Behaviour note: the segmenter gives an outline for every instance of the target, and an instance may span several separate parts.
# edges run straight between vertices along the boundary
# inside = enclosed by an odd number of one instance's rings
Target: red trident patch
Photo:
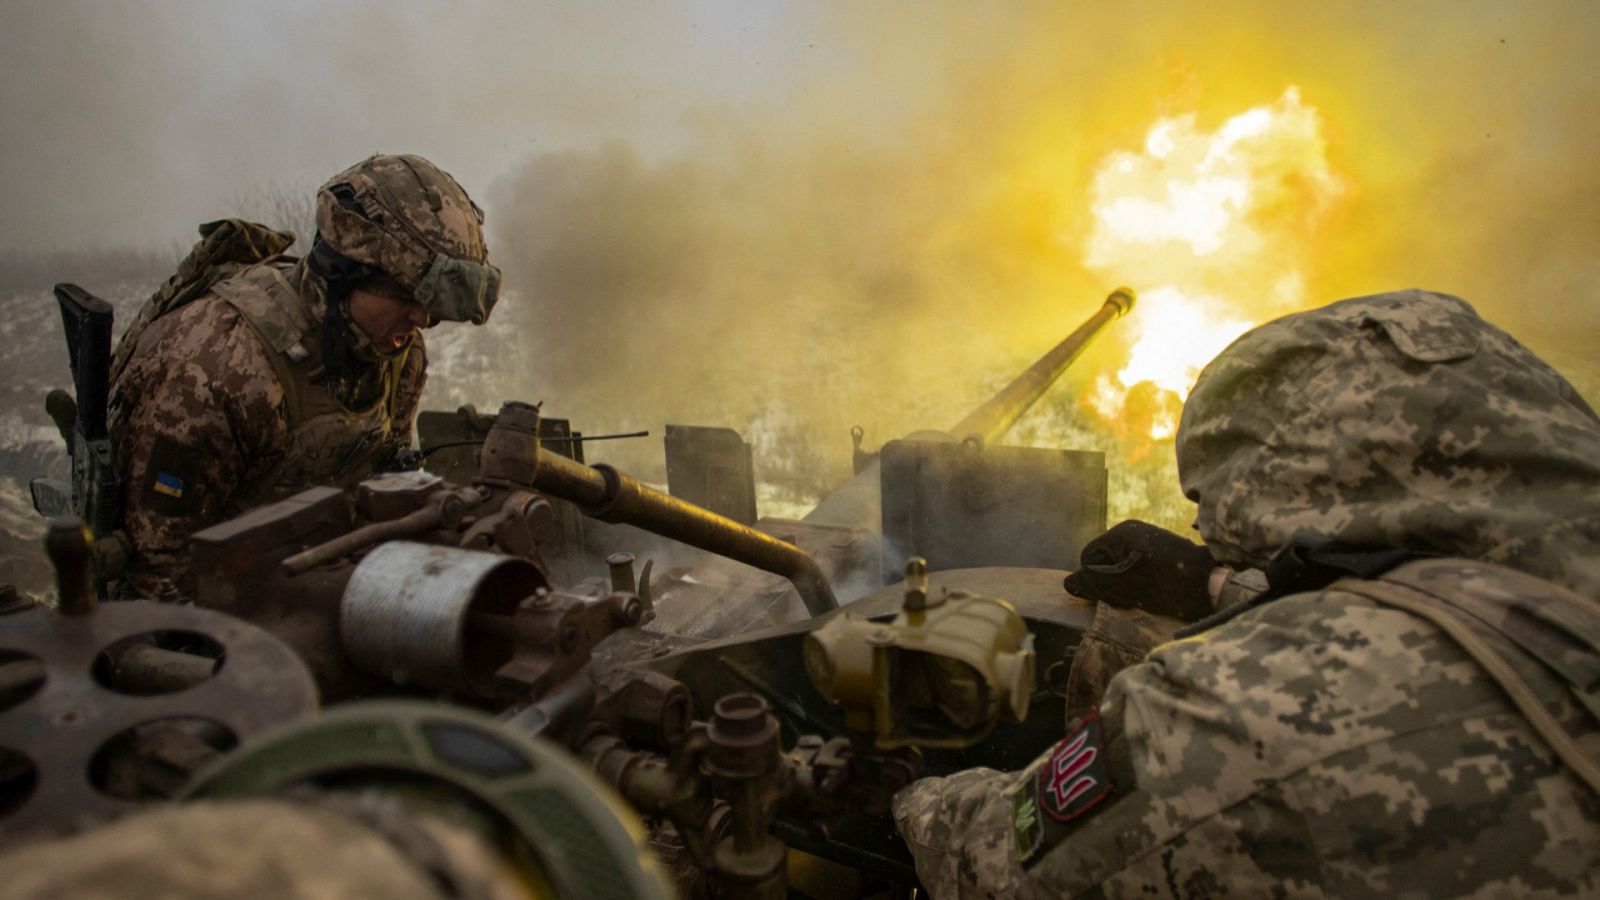
[[[1050,817],[1063,822],[1072,820],[1096,805],[1110,793],[1111,785],[1104,756],[1104,748],[1098,711],[1093,711],[1079,719],[1076,729],[1058,744],[1038,773],[1036,791],[1038,804]]]

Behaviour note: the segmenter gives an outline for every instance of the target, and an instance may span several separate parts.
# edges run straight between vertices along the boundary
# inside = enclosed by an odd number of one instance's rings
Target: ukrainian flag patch
[[[156,492],[176,499],[183,497],[184,485],[182,479],[167,473],[158,473],[152,488]]]
[[[197,507],[204,494],[202,475],[205,470],[204,458],[198,450],[183,444],[166,435],[157,435],[141,478],[143,485],[141,498],[143,505],[155,514],[174,517],[191,515]]]

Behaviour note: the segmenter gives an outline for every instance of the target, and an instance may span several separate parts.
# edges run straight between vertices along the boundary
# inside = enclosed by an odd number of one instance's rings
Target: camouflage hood
[[[1177,443],[1179,474],[1184,493],[1199,504],[1197,526],[1217,559],[1233,566],[1262,566],[1283,544],[1300,535],[1377,547],[1397,547],[1502,563],[1600,599],[1600,419],[1566,380],[1513,338],[1479,318],[1470,305],[1453,296],[1410,290],[1347,300],[1260,326],[1239,339],[1205,368],[1184,407]]]

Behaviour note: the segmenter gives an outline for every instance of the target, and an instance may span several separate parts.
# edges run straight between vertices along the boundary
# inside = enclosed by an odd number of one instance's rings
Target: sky
[[[765,4],[406,2],[278,2],[267,4],[77,0],[0,3],[1,180],[19,203],[37,214],[0,224],[0,247],[48,247],[73,240],[114,246],[138,237],[186,238],[195,224],[263,183],[315,188],[325,177],[376,150],[429,155],[479,191],[532,156],[620,140],[657,156],[691,148],[697,116],[738,116],[783,104],[787,91],[830,66],[831,50],[809,47],[802,32],[785,33],[789,10]]]
[[[1256,174],[1276,199],[1249,207],[1256,229],[1248,260],[1207,269],[1203,286],[1246,323],[1341,297],[1416,286],[1457,294],[1554,361],[1586,360],[1600,341],[1600,6],[1591,2],[989,2],[354,2],[202,3],[183,0],[0,0],[0,183],[13,214],[0,221],[0,251],[187,245],[197,223],[251,209],[274,190],[307,195],[327,176],[374,151],[421,153],[454,174],[487,211],[491,256],[506,272],[508,302],[493,324],[528,337],[500,398],[547,399],[559,410],[594,410],[589,431],[717,417],[770,444],[798,427],[863,425],[879,440],[946,421],[1089,315],[1116,283],[1157,289],[1172,272],[1169,250],[1091,255],[1107,160],[1140,152],[1163,119],[1212,135],[1244,111],[1284,103],[1291,87],[1308,124],[1293,164],[1262,158]],[[1122,366],[1137,330],[1129,327],[1079,364],[1103,372]]]

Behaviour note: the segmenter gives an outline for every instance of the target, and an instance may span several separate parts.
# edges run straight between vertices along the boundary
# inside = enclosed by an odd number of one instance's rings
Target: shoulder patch
[[[1012,811],[1012,835],[1018,860],[1029,868],[1043,856],[1043,851],[1065,840],[1076,826],[1069,824],[1102,803],[1112,792],[1113,787],[1098,710],[1092,710],[1071,723],[1065,738],[1026,768],[1008,790]]]
[[[1033,791],[1023,790],[1012,794],[1013,808],[1013,836],[1017,849],[1017,856],[1020,861],[1027,862],[1035,855],[1043,844],[1044,830]]]
[[[1057,821],[1064,822],[1072,820],[1100,803],[1112,791],[1098,710],[1093,710],[1081,717],[1072,731],[1055,747],[1035,777],[1034,792],[1037,805],[1046,814]]]
[[[202,468],[203,456],[197,449],[184,445],[164,434],[156,438],[143,475],[143,504],[156,513],[170,517],[187,516],[196,509],[199,500],[197,480]]]

